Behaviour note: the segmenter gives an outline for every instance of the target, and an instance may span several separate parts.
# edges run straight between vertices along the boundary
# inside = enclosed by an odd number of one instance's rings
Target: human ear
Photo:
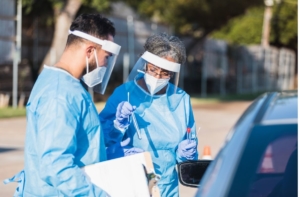
[[[86,55],[89,59],[93,53],[94,55],[94,47],[92,46],[88,46],[86,49]]]

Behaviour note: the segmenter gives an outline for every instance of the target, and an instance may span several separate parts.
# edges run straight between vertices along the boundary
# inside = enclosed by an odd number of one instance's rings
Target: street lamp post
[[[14,54],[13,65],[13,88],[12,92],[13,94],[13,98],[12,102],[13,108],[15,108],[17,107],[18,89],[18,65],[21,59],[21,41],[22,35],[21,37],[22,18],[22,0],[18,0],[17,3],[17,18],[16,16],[17,27],[16,42]]]
[[[266,6],[265,8],[263,24],[262,36],[261,43],[262,47],[267,48],[265,47],[269,47],[269,42],[270,28],[270,24],[272,16],[272,6],[274,5],[274,1],[272,0],[264,0],[265,6]]]

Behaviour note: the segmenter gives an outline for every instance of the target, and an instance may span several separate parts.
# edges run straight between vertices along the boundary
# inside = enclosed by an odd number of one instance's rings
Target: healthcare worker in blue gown
[[[128,78],[127,82],[116,88],[112,95],[108,99],[104,108],[99,115],[103,128],[108,159],[111,159],[138,153],[145,151],[150,151],[156,172],[161,178],[158,182],[158,186],[162,197],[170,197],[179,196],[178,191],[178,179],[176,171],[176,163],[187,160],[193,160],[198,158],[197,147],[197,140],[195,128],[195,123],[189,95],[177,86],[179,77],[180,66],[185,62],[186,54],[184,44],[176,37],[161,33],[149,37],[144,46],[145,51],[133,68]]]
[[[113,42],[113,37],[115,34],[115,29],[112,22],[98,14],[83,14],[73,21],[70,27],[67,43],[64,51],[58,62],[52,66],[45,65],[33,88],[28,102],[26,107],[27,113],[27,122],[25,148],[25,169],[12,178],[4,182],[16,181],[20,182],[14,196],[37,197],[71,196],[100,197],[104,197],[109,196],[106,192],[91,183],[83,173],[80,168],[87,165],[107,160],[103,135],[97,111],[90,95],[84,86],[90,87],[95,91],[103,94],[112,70],[114,66],[115,60],[121,47]]]

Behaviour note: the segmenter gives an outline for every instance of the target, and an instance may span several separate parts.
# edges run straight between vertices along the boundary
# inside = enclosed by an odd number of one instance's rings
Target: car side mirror
[[[201,180],[207,168],[212,160],[198,160],[194,161],[188,161],[182,162],[178,164],[178,174],[180,183],[185,186],[194,187],[198,187]]]

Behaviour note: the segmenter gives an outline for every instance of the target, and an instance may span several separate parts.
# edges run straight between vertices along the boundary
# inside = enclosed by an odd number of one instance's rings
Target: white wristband
[[[124,134],[127,129],[128,129],[129,125],[123,128],[119,127],[117,123],[117,120],[114,120],[113,123],[114,123],[114,127],[119,130]]]

